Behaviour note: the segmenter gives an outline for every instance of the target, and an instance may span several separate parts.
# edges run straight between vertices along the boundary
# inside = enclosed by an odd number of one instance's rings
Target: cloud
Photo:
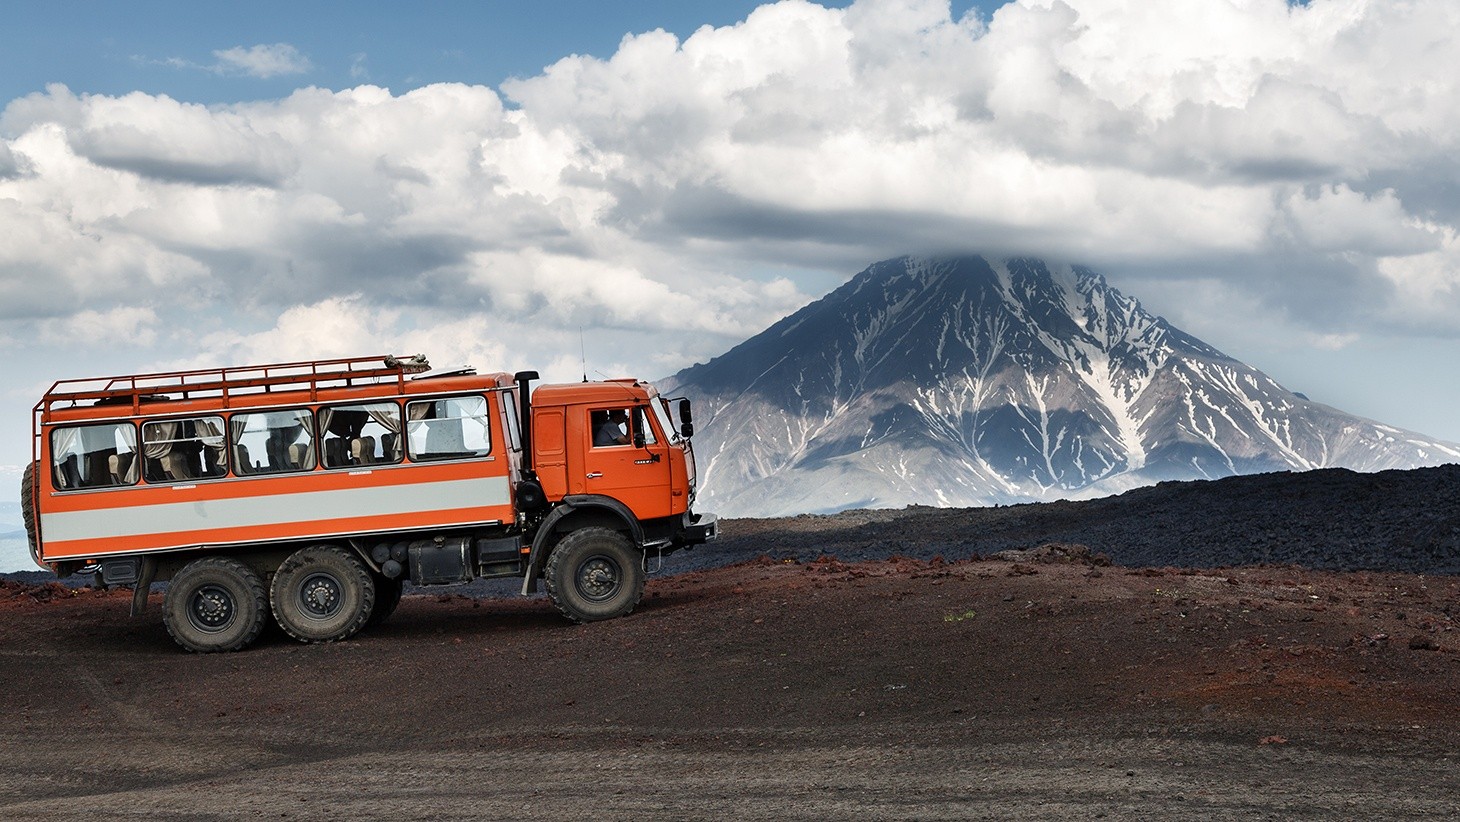
[[[106,311],[86,310],[63,317],[39,323],[39,335],[44,344],[65,348],[125,346],[149,347],[158,341],[157,316],[152,309],[143,307],[120,307]]]
[[[1264,262],[1279,256],[1300,262],[1282,275],[1291,288],[1268,290],[1298,320],[1322,326],[1333,314],[1308,311],[1302,292],[1323,283],[1340,257],[1347,276],[1369,280],[1348,292],[1368,298],[1383,285],[1378,263],[1425,252],[1437,245],[1432,182],[1420,191],[1411,169],[1423,167],[1429,180],[1457,180],[1455,79],[1428,72],[1391,77],[1390,53],[1423,48],[1428,60],[1460,56],[1453,8],[1440,2],[1404,5],[1174,2],[1136,6],[1084,0],[1010,3],[986,21],[950,18],[943,2],[860,2],[843,12],[792,1],[763,7],[738,26],[698,33],[681,44],[661,31],[626,39],[611,60],[575,56],[503,89],[535,123],[570,133],[603,176],[599,186],[613,195],[613,219],[661,242],[702,242],[730,253],[794,254],[808,242],[871,259],[901,249],[1003,251],[1089,259],[1104,265],[1210,264],[1271,270]],[[1439,204],[1454,214],[1452,189]]]
[[[57,318],[92,309],[99,309],[186,291],[208,272],[194,259],[162,248],[145,238],[125,232],[85,233],[68,216],[0,195],[0,222],[5,228],[0,234],[0,322]]]
[[[439,310],[433,309],[407,311],[379,306],[360,294],[348,294],[286,309],[273,323],[250,329],[222,328],[191,340],[187,356],[162,359],[146,367],[160,370],[206,368],[222,363],[257,363],[390,354],[403,355],[426,353],[437,367],[469,363],[481,371],[535,368],[549,381],[573,381],[581,377],[585,355],[590,370],[605,370],[614,375],[637,373],[636,367],[654,358],[616,356],[613,349],[632,352],[647,337],[640,331],[584,330],[582,339],[592,342],[591,350],[580,356],[578,329],[551,327],[488,311]],[[541,349],[557,352],[550,359],[527,355]],[[483,328],[496,328],[499,334],[483,334]]]
[[[154,315],[155,345],[233,361],[405,347],[482,358],[481,367],[577,369],[580,327],[607,365],[651,377],[720,352],[815,296],[775,270],[851,273],[872,260],[903,253],[967,251],[1079,259],[1138,281],[1205,283],[1211,323],[1252,323],[1254,305],[1313,345],[1334,345],[1362,332],[1460,335],[1456,240],[1460,217],[1460,79],[1432,67],[1460,61],[1460,9],[1441,0],[1383,5],[1358,1],[1114,4],[1100,0],[1026,0],[955,19],[938,0],[860,0],[844,10],[790,0],[761,6],[738,25],[701,29],[682,41],[663,31],[627,35],[610,57],[572,56],[501,88],[436,83],[395,95],[383,88],[301,89],[281,99],[208,107],[148,94],[78,95],[60,86],[8,103],[0,119],[0,319],[10,340],[77,322]],[[310,70],[296,48],[278,45],[218,51],[217,69],[263,77]]]
[[[370,78],[369,71],[367,65],[367,54],[362,52],[351,55],[351,62],[349,73],[352,80],[363,82],[368,82]]]
[[[1370,195],[1365,195],[1341,184],[1320,187],[1315,191],[1294,192],[1284,204],[1297,242],[1317,252],[1335,252],[1384,257],[1404,257],[1438,249],[1442,241],[1438,232],[1407,212],[1392,188]]]
[[[292,146],[277,134],[259,131],[246,116],[193,104],[183,104],[168,98],[135,93],[116,98],[89,96],[82,105],[82,120],[67,136],[74,153],[98,165],[136,173],[140,176],[187,184],[278,186],[298,165]],[[58,106],[70,108],[75,100],[57,100]]]
[[[1389,306],[1389,319],[1396,324],[1434,333],[1453,335],[1455,322],[1454,311],[1460,297],[1460,234],[1454,226],[1424,225],[1424,229],[1440,236],[1437,247],[1424,253],[1381,258],[1377,265],[1378,272],[1395,287],[1397,297]]]
[[[212,63],[204,63],[180,57],[158,59],[136,54],[130,59],[142,65],[157,65],[188,71],[198,71],[227,76],[244,76],[262,79],[308,73],[314,69],[312,61],[295,47],[285,42],[215,50],[211,53],[215,59]],[[352,65],[352,77],[362,79]],[[356,65],[360,65],[363,55],[356,55]]]
[[[313,67],[311,61],[293,46],[286,43],[264,44],[247,47],[239,46],[224,50],[215,50],[213,54],[217,61],[212,69],[223,74],[239,74],[264,79],[287,75],[308,73]]]

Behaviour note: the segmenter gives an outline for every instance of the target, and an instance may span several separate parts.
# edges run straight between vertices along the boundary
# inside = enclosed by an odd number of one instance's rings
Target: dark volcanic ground
[[[1455,818],[1459,815],[1460,637],[1455,618],[1460,467],[1368,475],[1330,471],[1163,485],[1104,500],[969,510],[917,509],[727,522],[721,542],[668,558],[633,615],[592,625],[570,626],[543,597],[511,597],[512,582],[430,589],[407,596],[393,619],[346,642],[302,646],[273,628],[242,654],[186,655],[166,636],[157,593],[146,616],[127,618],[128,592],[67,589],[38,573],[0,581],[0,689],[8,695],[0,739],[0,819],[446,818],[605,819],[1342,819]]]

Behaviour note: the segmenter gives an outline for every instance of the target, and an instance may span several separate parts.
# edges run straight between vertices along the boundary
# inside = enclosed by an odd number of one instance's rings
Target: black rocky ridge
[[[970,509],[909,508],[728,522],[725,539],[672,562],[677,570],[725,564],[762,555],[805,562],[828,555],[844,561],[877,560],[898,556],[927,560],[938,557],[951,561],[1056,543],[1083,545],[1122,566],[1208,568],[1268,564],[1343,571],[1389,571],[1422,574],[1460,574],[1460,464],[1362,474],[1342,468],[1236,476],[1212,481],[1166,482],[1107,498]]]

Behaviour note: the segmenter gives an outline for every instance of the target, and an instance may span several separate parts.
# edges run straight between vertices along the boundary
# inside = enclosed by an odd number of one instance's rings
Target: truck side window
[[[235,414],[229,420],[230,438],[234,454],[234,472],[240,475],[251,475],[311,470],[316,466],[313,431],[313,414],[307,409]]]
[[[145,423],[142,428],[144,465],[143,474],[147,482],[166,482],[218,477],[226,473],[227,467],[225,454],[224,419],[218,416]]]
[[[499,395],[503,405],[503,412],[505,417],[508,448],[515,451],[522,451],[522,444],[520,430],[520,421],[515,391],[504,391]]]
[[[393,401],[321,408],[318,417],[322,438],[322,455],[325,468],[340,468],[400,463],[403,450],[401,408]]]
[[[653,427],[648,422],[646,417],[650,412],[642,406],[634,406],[633,411],[633,430],[634,434],[642,436],[644,444],[653,444],[657,442]]]
[[[136,455],[137,431],[132,423],[109,423],[96,425],[72,426],[55,429],[51,435],[51,456],[54,486],[60,490],[122,486],[136,483],[138,474]]]
[[[485,398],[480,396],[446,398],[409,403],[407,407],[407,426],[408,456],[414,461],[457,459],[485,456],[491,453],[490,425]]]
[[[632,444],[629,422],[628,409],[616,408],[590,411],[590,429],[592,433],[592,442],[594,447],[608,447]]]
[[[636,405],[628,408],[603,409],[590,411],[590,427],[594,447],[608,447],[640,443],[649,444],[657,442],[653,429],[646,421],[645,408]]]

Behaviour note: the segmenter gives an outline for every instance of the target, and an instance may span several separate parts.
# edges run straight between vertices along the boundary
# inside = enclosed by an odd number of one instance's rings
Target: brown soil
[[[1457,578],[1262,567],[1209,571],[1110,567],[1077,545],[951,564],[898,559],[850,564],[769,560],[650,580],[642,607],[625,619],[572,627],[543,599],[473,599],[451,592],[408,596],[390,622],[345,643],[306,646],[272,631],[246,653],[198,656],[180,652],[163,629],[157,595],[146,617],[127,618],[128,593],[0,582],[0,683],[8,702],[0,739],[0,817],[12,819],[120,816],[155,818],[733,818],[1010,819],[1023,818],[1453,818],[1460,809],[1460,770],[1451,759],[1460,739],[1460,637],[1448,612],[1460,587]]]

